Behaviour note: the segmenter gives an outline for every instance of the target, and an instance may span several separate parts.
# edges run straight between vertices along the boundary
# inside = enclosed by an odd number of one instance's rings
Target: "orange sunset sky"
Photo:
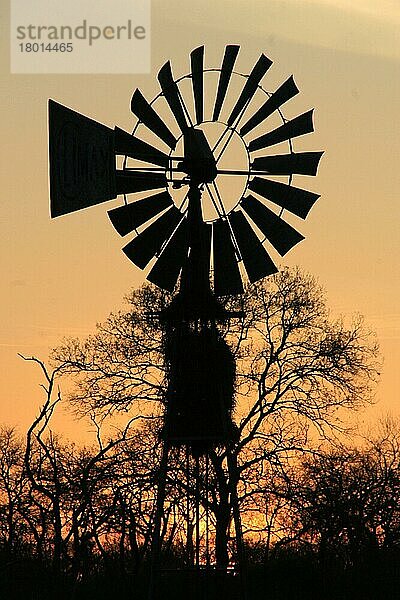
[[[2,97],[0,250],[2,291],[0,298],[0,422],[19,426],[21,431],[31,422],[41,399],[40,374],[34,365],[17,358],[18,352],[46,359],[49,351],[64,335],[85,336],[112,310],[121,307],[124,294],[144,281],[144,275],[121,253],[122,242],[110,224],[105,210],[120,204],[120,199],[51,221],[49,214],[47,144],[47,102],[50,97],[113,128],[115,124],[130,132],[135,121],[129,109],[131,94],[138,86],[150,100],[159,90],[155,74],[169,57],[176,76],[189,72],[189,53],[196,46],[206,44],[206,66],[220,67],[225,44],[241,44],[237,67],[243,72],[249,72],[262,51],[275,63],[262,82],[272,91],[292,73],[301,92],[285,112],[291,117],[315,106],[315,133],[294,146],[300,150],[325,150],[317,178],[294,182],[322,195],[300,230],[307,239],[287,255],[281,264],[298,264],[315,275],[326,289],[333,315],[360,312],[378,336],[385,364],[377,394],[378,404],[359,416],[360,421],[371,422],[388,412],[400,416],[398,396],[400,363],[399,248],[400,131],[398,114],[400,103],[400,5],[398,0],[204,0],[200,1],[152,0],[151,7],[152,72],[148,75],[11,75],[9,65],[9,2],[1,0],[1,89]],[[90,425],[74,423],[62,410],[55,418],[55,428],[67,436],[84,437]]]

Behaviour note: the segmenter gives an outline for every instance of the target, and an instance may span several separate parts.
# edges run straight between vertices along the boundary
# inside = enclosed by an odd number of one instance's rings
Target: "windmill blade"
[[[192,78],[193,94],[195,106],[196,118],[196,124],[203,122],[204,100],[204,83],[203,79],[204,59],[204,46],[200,46],[191,52],[191,66]]]
[[[187,219],[184,218],[174,233],[148,275],[147,279],[159,287],[172,292],[175,286],[183,265],[187,257],[188,249],[188,232]]]
[[[227,121],[228,125],[231,126],[236,120],[245,106],[251,99],[255,93],[262,78],[265,74],[272,64],[271,60],[263,54],[262,54],[249,75],[237,102],[236,103]]]
[[[253,140],[249,144],[249,150],[253,151],[268,147],[289,139],[303,135],[314,131],[313,122],[313,108],[311,110],[287,122],[276,129]]]
[[[168,207],[173,205],[173,201],[169,193],[165,191],[145,198],[129,204],[118,207],[108,211],[108,215],[114,227],[121,236],[124,236],[136,229],[141,225],[157,215]]]
[[[286,184],[258,177],[249,182],[248,189],[260,195],[301,218],[305,219],[314,204],[320,195]]]
[[[214,291],[217,296],[234,295],[243,293],[243,286],[239,266],[236,258],[236,254],[228,222],[222,219],[219,219],[212,224],[213,240],[213,255],[214,277]]]
[[[132,262],[142,270],[161,248],[164,243],[170,236],[179,223],[182,218],[182,214],[174,205],[146,229],[136,237],[128,244],[122,250]]]
[[[222,65],[220,73],[216,98],[213,113],[212,121],[218,121],[227,90],[234,66],[240,47],[237,45],[229,45],[226,46]]]
[[[136,89],[131,100],[131,110],[143,124],[168,145],[171,149],[175,149],[177,141],[172,133],[152,107],[147,101],[141,93],[139,89]]]
[[[160,70],[158,74],[158,79],[165,98],[182,132],[184,132],[188,127],[181,100],[178,88],[173,78],[170,62],[168,60]]]
[[[153,189],[161,188],[167,186],[167,181],[165,173],[151,173],[138,171],[116,170],[116,186],[117,194],[126,194]]]
[[[296,95],[299,91],[294,81],[293,76],[292,76],[282,84],[266,101],[248,121],[244,124],[240,130],[240,135],[244,136],[262,122],[276,110],[290,99]]]
[[[169,163],[169,159],[168,155],[158,149],[134,136],[115,126],[114,131],[114,139],[115,153],[121,155],[125,155],[135,159],[149,163],[158,165],[167,169]]]
[[[289,175],[298,174],[315,176],[317,172],[319,162],[324,152],[311,152],[295,153],[294,153],[255,158],[252,164],[252,168],[255,170],[260,170],[272,175]]]
[[[233,211],[228,217],[232,227],[243,261],[247,274],[251,283],[252,283],[266,276],[274,273],[278,270],[269,256],[262,244],[246,219],[243,213],[239,211]]]
[[[242,199],[240,205],[266,237],[282,257],[295,245],[304,239],[302,235],[257,199],[251,195]]]

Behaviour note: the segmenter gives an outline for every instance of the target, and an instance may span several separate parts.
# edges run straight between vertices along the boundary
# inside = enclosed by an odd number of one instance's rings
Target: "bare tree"
[[[129,539],[132,544],[139,544],[134,525],[140,522],[135,513],[133,505],[128,508],[124,495],[124,488],[135,490],[143,483],[143,446],[139,450],[133,425],[142,417],[136,416],[130,418],[122,430],[116,430],[114,437],[103,440],[100,426],[92,414],[92,420],[97,432],[97,447],[77,449],[74,444],[63,443],[51,430],[51,419],[57,405],[61,400],[61,392],[56,386],[56,379],[62,368],[61,364],[50,372],[42,361],[34,357],[24,358],[38,364],[46,382],[42,386],[45,393],[45,400],[34,421],[28,429],[24,459],[25,472],[31,486],[31,504],[38,508],[42,518],[36,523],[29,510],[24,514],[34,531],[36,525],[41,527],[41,535],[36,528],[35,537],[43,546],[43,536],[48,537],[54,569],[60,572],[70,563],[75,579],[80,579],[88,567],[90,550],[94,545],[104,558],[108,555],[104,546],[109,535],[114,540],[119,534],[124,540],[128,512],[130,516],[129,525]],[[129,476],[122,477],[122,472],[129,461]],[[135,469],[142,464],[140,472],[140,484]],[[136,460],[134,460],[134,447],[136,447]]]
[[[3,426],[0,430],[0,537],[1,543],[8,553],[12,554],[21,543],[24,537],[23,524],[20,517],[25,492],[26,480],[24,476],[23,461],[23,444],[17,435],[15,428]]]
[[[219,447],[210,454],[213,467],[213,488],[203,502],[215,516],[216,560],[220,565],[227,564],[234,491],[239,489],[239,501],[248,512],[265,491],[273,472],[286,472],[292,458],[309,449],[310,434],[327,437],[345,429],[346,411],[353,411],[372,401],[374,384],[378,374],[378,348],[372,333],[365,328],[361,318],[357,317],[348,325],[330,318],[323,292],[313,277],[298,270],[287,269],[266,281],[249,286],[242,297],[225,301],[227,308],[243,310],[244,317],[221,326],[223,334],[233,350],[237,361],[236,402],[236,418],[240,437],[228,453]],[[124,411],[158,417],[162,410],[166,377],[162,348],[162,331],[157,319],[149,319],[147,315],[164,308],[170,296],[146,284],[129,297],[127,310],[111,314],[105,324],[99,325],[95,334],[82,341],[75,339],[66,340],[53,352],[52,359],[62,374],[73,378],[76,384],[70,400],[81,414],[93,411],[102,418],[115,411]],[[265,514],[265,507],[261,507],[260,515]]]
[[[354,564],[357,560],[377,552],[380,547],[393,548],[399,541],[399,514],[398,510],[399,494],[399,471],[384,474],[377,456],[372,451],[343,448],[335,451],[331,449],[309,458],[292,478],[290,486],[286,487],[283,495],[290,501],[290,509],[286,514],[287,519],[286,542],[296,540],[302,544],[306,543],[317,552],[322,561],[330,558],[339,559],[347,566]]]
[[[314,278],[297,270],[284,270],[269,281],[260,283],[248,289],[241,300],[245,316],[244,321],[228,332],[228,338],[237,350],[238,367],[237,390],[238,403],[237,412],[240,439],[234,449],[235,462],[228,466],[226,452],[215,453],[214,461],[221,479],[218,510],[224,514],[226,520],[231,510],[231,497],[236,484],[239,489],[239,498],[242,503],[260,499],[259,491],[271,489],[268,484],[280,470],[284,475],[294,457],[310,449],[310,434],[326,437],[345,430],[345,409],[353,411],[372,401],[374,386],[378,373],[378,348],[374,337],[363,325],[362,318],[356,317],[348,327],[340,320],[330,320],[323,292]],[[226,547],[227,539],[222,539],[221,548]],[[222,479],[229,485],[224,486]]]

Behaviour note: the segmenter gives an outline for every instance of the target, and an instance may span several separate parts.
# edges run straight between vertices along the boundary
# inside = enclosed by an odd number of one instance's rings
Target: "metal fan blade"
[[[217,296],[232,295],[243,293],[243,286],[239,266],[236,258],[236,254],[228,222],[225,220],[219,219],[212,224],[213,234],[213,254],[214,276],[214,291]]]
[[[158,78],[162,91],[167,102],[182,132],[184,132],[188,127],[181,100],[178,88],[173,78],[170,62],[168,60],[158,73]]]
[[[227,90],[234,66],[240,47],[237,45],[229,45],[226,46],[222,65],[219,78],[217,94],[213,112],[213,121],[218,121]]]
[[[298,174],[315,176],[317,172],[319,162],[324,152],[311,152],[295,153],[279,155],[255,158],[252,164],[252,168],[255,170],[265,171],[269,174],[274,175],[287,175]]]
[[[237,102],[236,103],[228,119],[227,123],[231,126],[236,120],[247,103],[253,97],[262,78],[265,74],[272,64],[271,60],[263,54],[262,54],[249,75]]]
[[[274,273],[278,271],[276,267],[252,228],[246,219],[243,213],[239,211],[233,211],[228,217],[232,227],[243,261],[249,279],[252,283],[266,276]]]
[[[306,218],[310,210],[320,195],[286,184],[258,177],[249,182],[248,189],[260,195],[296,215],[304,219]]]
[[[262,122],[277,109],[290,99],[296,95],[299,91],[294,81],[293,76],[292,76],[282,84],[266,101],[248,121],[244,124],[240,130],[240,135],[244,136]]]
[[[187,220],[185,217],[177,229],[174,233],[148,275],[147,279],[159,287],[172,292],[175,286],[181,270],[182,266],[187,258],[188,250],[188,231]]]
[[[161,188],[167,186],[166,174],[162,173],[155,173],[141,172],[122,170],[116,170],[116,186],[117,194],[126,194],[153,189]]]
[[[136,237],[128,244],[122,250],[132,262],[142,270],[161,248],[163,244],[170,236],[182,218],[182,214],[174,205],[146,229]]]
[[[108,211],[108,215],[114,227],[121,236],[124,236],[157,215],[169,206],[173,205],[173,201],[169,193],[165,191],[145,198],[129,204],[118,207]]]
[[[131,110],[145,126],[149,129],[162,140],[173,150],[176,146],[177,141],[172,133],[152,107],[147,101],[141,93],[139,89],[136,89],[131,100]]]
[[[191,64],[192,80],[194,103],[195,103],[196,121],[197,125],[203,121],[204,88],[203,76],[204,54],[204,46],[201,47],[197,48],[191,52]]]
[[[50,99],[48,105],[49,145],[50,205],[51,218],[77,211],[107,201],[116,197],[115,180],[115,159],[113,137],[113,130],[77,112]]]
[[[313,122],[313,108],[311,110],[287,122],[276,129],[253,140],[249,144],[249,150],[253,151],[268,147],[289,139],[303,135],[314,131]]]
[[[274,247],[278,252],[282,257],[295,245],[304,239],[302,235],[257,199],[250,195],[241,200],[241,206]]]
[[[125,155],[135,159],[167,168],[168,167],[169,159],[168,155],[147,143],[117,127],[114,128],[114,137],[115,153],[121,155]]]

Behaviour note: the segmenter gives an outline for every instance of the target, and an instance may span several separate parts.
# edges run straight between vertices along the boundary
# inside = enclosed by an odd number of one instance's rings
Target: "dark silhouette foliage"
[[[378,366],[376,341],[357,316],[350,324],[330,318],[322,290],[312,277],[294,268],[248,288],[241,298],[225,301],[226,310],[243,311],[244,318],[219,324],[217,332],[184,332],[184,344],[171,337],[164,361],[164,332],[158,320],[148,315],[165,309],[172,296],[147,285],[131,293],[126,310],[113,313],[89,338],[64,340],[52,353],[53,372],[40,361],[32,358],[43,370],[45,400],[24,441],[7,429],[0,436],[0,593],[8,598],[75,598],[144,597],[160,455],[160,435],[168,423],[161,419],[168,395],[175,393],[175,414],[182,413],[194,435],[205,428],[204,420],[196,418],[199,403],[205,400],[207,413],[216,410],[213,373],[225,368],[224,408],[237,432],[232,441],[233,455],[229,465],[225,449],[214,442],[221,431],[210,432],[213,440],[209,455],[209,486],[200,485],[200,505],[210,513],[210,532],[215,548],[209,559],[222,574],[235,556],[232,527],[232,490],[237,489],[250,568],[249,598],[289,598],[379,598],[380,590],[388,592],[398,579],[392,567],[400,556],[398,430],[389,430],[357,447],[338,447],[336,434],[346,432],[347,414],[372,401]],[[164,564],[172,567],[182,565],[182,557],[192,541],[186,530],[188,513],[193,527],[194,506],[187,502],[186,462],[179,444],[171,450],[172,466],[166,480],[167,508],[162,521],[161,539]],[[73,386],[68,399],[79,415],[89,419],[96,432],[96,443],[83,449],[51,432],[51,418],[62,398],[57,385],[65,379]],[[165,597],[187,597],[187,590],[172,576],[165,575]],[[234,579],[217,575],[212,595],[224,598],[224,591],[237,589]],[[196,365],[192,405],[183,403],[192,382],[180,377],[190,361]],[[130,413],[127,424],[104,434],[109,416]],[[212,344],[212,359],[202,362],[195,346]],[[186,585],[199,589],[194,576],[186,574]],[[205,477],[205,458],[199,457],[200,480]],[[177,438],[183,428],[174,416]]]
[[[188,444],[194,454],[203,454],[208,448],[226,443],[234,437],[235,427],[232,421],[232,413],[234,405],[235,363],[231,350],[216,328],[204,324],[198,332],[184,323],[175,327],[169,327],[165,334],[165,355],[168,371],[168,385],[165,398],[167,408],[164,428],[161,435],[175,444],[180,445]]]

